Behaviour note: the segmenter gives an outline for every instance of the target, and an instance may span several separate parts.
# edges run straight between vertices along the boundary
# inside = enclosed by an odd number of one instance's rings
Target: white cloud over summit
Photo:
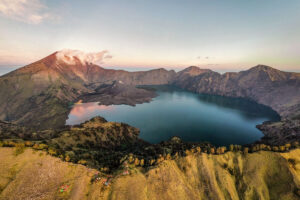
[[[102,63],[104,60],[105,59],[111,59],[112,57],[113,56],[109,55],[107,50],[102,51],[98,52],[91,52],[87,53],[79,50],[63,49],[65,50],[58,51],[56,54],[57,59],[67,63],[70,64],[76,64],[76,63],[77,58],[82,64],[90,63],[94,63],[94,64],[98,63]]]
[[[49,12],[47,6],[43,4],[40,0],[0,0],[0,14],[5,17],[20,21],[31,24],[38,24],[47,19],[55,18],[54,15]]]

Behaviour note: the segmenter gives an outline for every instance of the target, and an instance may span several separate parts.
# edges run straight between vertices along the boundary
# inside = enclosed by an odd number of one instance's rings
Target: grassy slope
[[[160,199],[263,199],[289,199],[287,200],[300,199],[294,193],[300,185],[300,149],[294,150],[289,153],[284,153],[262,152],[250,154],[244,156],[239,153],[227,153],[223,155],[209,155],[205,154],[188,156],[174,161],[170,160],[162,163],[157,167],[150,170],[146,173],[142,173],[138,170],[134,169],[132,174],[127,176],[123,176],[113,179],[111,186],[107,187],[99,183],[90,184],[90,178],[97,171],[79,165],[63,162],[56,158],[30,150],[27,150],[21,154],[15,157],[13,148],[0,148],[0,199],[97,199]],[[57,191],[64,182],[71,185],[70,191],[62,194]],[[292,165],[286,160],[290,158],[296,159],[297,165]]]

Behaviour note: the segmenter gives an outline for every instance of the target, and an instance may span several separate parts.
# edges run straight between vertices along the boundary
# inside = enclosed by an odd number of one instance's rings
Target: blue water
[[[256,141],[264,135],[254,126],[265,121],[276,121],[280,119],[278,115],[271,109],[262,105],[243,99],[197,94],[170,87],[161,86],[156,88],[158,96],[149,103],[139,104],[135,106],[119,105],[104,106],[97,103],[87,103],[74,106],[70,113],[66,124],[72,125],[81,123],[95,116],[101,116],[109,121],[124,122],[140,129],[140,138],[152,143],[158,143],[164,140],[167,140],[173,136],[178,136],[186,141],[193,141],[202,142],[207,141],[215,145],[244,144],[250,143]]]

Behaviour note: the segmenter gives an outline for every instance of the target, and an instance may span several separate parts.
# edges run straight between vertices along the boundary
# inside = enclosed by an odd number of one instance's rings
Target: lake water
[[[256,141],[264,135],[256,128],[256,125],[268,120],[272,121],[276,121],[280,119],[274,111],[267,107],[244,99],[232,98],[218,96],[197,94],[166,86],[156,87],[158,96],[149,103],[139,104],[135,106],[121,105],[113,105],[109,106],[99,105],[97,102],[74,105],[65,124],[72,125],[81,123],[95,116],[101,116],[110,121],[123,122],[141,129],[140,138],[152,143],[158,143],[164,140],[167,140],[173,136],[178,136],[185,141],[193,141],[202,142],[207,141],[215,145],[244,144],[250,143]]]

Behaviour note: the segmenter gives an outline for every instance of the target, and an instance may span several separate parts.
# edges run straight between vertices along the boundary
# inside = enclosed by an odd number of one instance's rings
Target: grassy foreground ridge
[[[240,152],[229,152],[219,155],[214,155],[203,153],[189,155],[172,160],[165,160],[145,173],[142,168],[129,165],[129,175],[113,175],[108,186],[100,182],[91,182],[93,176],[98,173],[96,169],[91,169],[79,164],[64,162],[41,151],[37,151],[27,148],[22,152],[16,153],[16,148],[1,147],[0,152],[0,199],[81,199],[167,199],[284,199],[288,200],[299,199],[300,187],[300,149],[295,149],[285,153],[262,151],[249,154],[244,154]],[[61,185],[68,185],[68,190],[60,192]],[[105,178],[105,174],[99,173],[100,177]]]

